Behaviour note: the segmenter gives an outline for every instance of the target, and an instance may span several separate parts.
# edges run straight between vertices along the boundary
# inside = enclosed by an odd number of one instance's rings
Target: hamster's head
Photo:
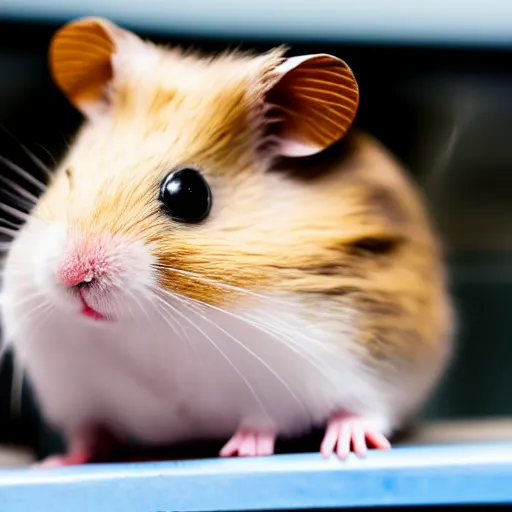
[[[309,192],[308,186],[274,170],[276,158],[299,158],[318,153],[342,137],[353,122],[359,101],[357,82],[347,64],[335,57],[324,54],[285,58],[281,48],[259,56],[231,53],[209,58],[151,44],[99,17],[73,21],[57,32],[50,46],[51,71],[56,84],[86,119],[11,250],[7,271],[35,284],[38,293],[63,310],[95,320],[127,318],[140,303],[174,297],[218,304],[238,299],[237,290],[278,290],[286,281],[286,262],[292,260],[296,266],[314,256],[316,242],[331,235],[325,227],[326,208],[335,206],[336,198],[329,207]],[[275,277],[281,265],[282,277]]]

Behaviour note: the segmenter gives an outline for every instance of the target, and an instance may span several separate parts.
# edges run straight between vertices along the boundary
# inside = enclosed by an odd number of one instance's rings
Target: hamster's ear
[[[295,157],[312,155],[321,151],[343,137],[352,124],[358,108],[359,100],[359,89],[354,75],[345,62],[333,56],[325,54],[315,54],[288,58],[275,69],[281,76],[267,94],[267,102],[276,109],[278,121],[276,126],[279,143],[277,153],[282,156]]]
[[[49,53],[49,61],[52,77],[56,84],[63,92],[71,103],[87,117],[92,117],[107,110],[109,105],[108,86],[113,78],[114,72],[112,58],[126,42],[135,40],[139,41],[135,35],[102,18],[88,17],[70,22],[57,31],[50,44]]]

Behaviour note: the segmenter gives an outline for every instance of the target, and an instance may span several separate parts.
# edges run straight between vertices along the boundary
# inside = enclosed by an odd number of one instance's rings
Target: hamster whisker
[[[9,236],[13,238],[18,235],[18,231],[7,227],[3,226],[0,225],[0,234],[3,234]]]
[[[338,357],[334,351],[329,351],[324,343],[319,342],[310,336],[306,336],[301,330],[294,329],[293,326],[286,323],[278,327],[280,323],[278,319],[272,318],[275,324],[254,319],[252,325],[274,335],[277,340],[311,363],[313,367],[318,370],[321,375],[325,377],[325,368],[328,366],[323,358],[313,351],[306,348],[315,345],[323,350],[331,353],[332,357]],[[297,339],[302,339],[305,343],[298,343]],[[333,380],[329,378],[330,381],[334,384]],[[289,333],[293,331],[293,336]]]
[[[11,132],[5,126],[0,126],[0,130],[1,129],[18,144],[21,148],[37,167],[40,170],[44,172],[47,177],[51,177],[51,172],[47,166],[32,152]],[[41,145],[37,144],[40,148],[44,150],[52,159],[56,163],[49,151]]]
[[[247,387],[264,414],[269,418],[269,415],[264,405],[258,396],[254,388],[247,378],[241,372],[225,352],[209,335],[178,309],[174,309],[176,313],[194,328],[208,341],[212,344],[212,345],[226,361],[243,381]],[[191,312],[197,314],[197,312],[195,312],[188,307],[183,297],[178,296],[177,294],[173,294],[164,290],[155,290],[159,293],[163,292],[170,297],[181,302],[183,306]],[[170,304],[164,300],[164,304]],[[202,318],[206,320],[203,316]],[[216,325],[212,322],[214,326]]]
[[[50,313],[51,313],[57,310],[56,306],[52,304],[48,304],[50,306],[41,311],[41,314],[36,318],[39,322],[38,327],[40,329],[44,328],[51,320],[52,317]]]
[[[261,364],[285,387],[292,397],[296,400],[298,404],[306,410],[306,407],[287,382],[262,358],[242,342],[236,338],[231,334],[216,323],[203,314],[200,309],[198,313],[202,319],[215,327],[242,348],[253,357]],[[193,311],[193,306],[199,307],[188,298],[181,296],[176,296],[189,311]],[[166,290],[164,293],[168,293]]]
[[[291,350],[311,364],[321,375],[325,377],[325,373],[319,364],[319,357],[310,351],[305,349],[305,346],[298,344],[288,333],[294,330],[293,326],[286,324],[283,325],[283,329],[281,332],[279,329],[266,327],[264,323],[260,321],[251,321],[245,317],[226,310],[195,299],[188,298],[186,299],[218,311],[224,314],[235,318],[258,329],[263,332],[270,335],[280,343]],[[312,338],[301,336],[309,343],[315,342]],[[303,333],[296,331],[299,336]]]
[[[237,291],[238,292],[253,296],[284,305],[289,306],[289,305],[286,301],[267,296],[238,287],[224,284],[212,279],[201,276],[195,273],[176,269],[167,265],[156,264],[155,266],[159,268],[163,268],[170,271],[189,276],[196,279],[207,282],[218,287]],[[262,326],[253,324],[247,321],[247,319],[225,310],[213,306],[202,301],[195,301],[205,306],[216,309],[224,313],[225,314],[233,316],[262,330]],[[291,326],[287,325],[282,329],[286,332],[293,330]],[[187,300],[193,300],[195,299],[187,298]],[[304,350],[302,346],[300,350]],[[301,352],[302,357],[305,357]],[[283,342],[282,338],[280,341]]]
[[[4,253],[8,252],[11,248],[13,244],[12,240],[11,242],[4,242],[0,243],[0,253]],[[1,276],[1,272],[0,274]]]
[[[172,330],[177,339],[181,339],[180,335],[176,326],[180,326],[180,324],[174,316],[176,312],[173,306],[167,302],[157,295],[153,295],[153,298],[159,302],[156,304],[161,314],[162,312],[162,317]],[[169,317],[164,314],[167,313],[166,308],[170,310]],[[174,323],[176,321],[176,325]]]
[[[0,156],[0,162],[26,180],[32,184],[36,187],[42,192],[46,192],[46,185],[19,166],[14,163],[1,155]]]
[[[135,321],[137,317],[136,316],[134,312],[129,303],[129,301],[126,301],[124,304],[125,308],[126,306],[129,311],[132,319],[133,320]],[[117,309],[116,306],[115,309]]]
[[[0,222],[6,225],[7,226],[17,230],[19,230],[21,226],[20,225],[13,222],[9,221],[6,219],[4,219],[0,218]]]
[[[194,354],[197,359],[203,362],[202,358],[194,345],[190,339],[189,335],[180,322],[173,316],[177,314],[176,308],[172,305],[167,302],[161,297],[155,296],[154,298],[158,300],[157,308],[162,317],[173,329],[173,331],[177,339],[183,339],[184,341]],[[173,327],[169,322],[170,318],[166,316],[167,312],[174,322],[175,321],[177,326],[183,333],[181,337],[176,328]]]
[[[29,211],[33,208],[34,204],[23,198],[15,194],[9,190],[2,190],[2,195],[9,197],[14,202],[16,206],[20,206],[24,210]]]
[[[132,298],[139,308],[143,313],[148,321],[148,325],[152,325],[151,319],[147,310],[137,296],[134,292],[128,289],[124,289],[125,293],[131,298]]]
[[[43,294],[38,292],[34,292],[29,295],[24,296],[23,299],[18,300],[13,303],[13,306],[16,307],[23,305],[32,301],[38,301],[38,304],[42,300],[47,303],[50,304],[50,303],[46,301]]]
[[[179,321],[175,317],[176,312],[174,307],[159,296],[152,292],[152,298],[158,302],[157,306],[160,312],[165,315],[167,312],[166,307],[169,311],[169,316],[162,316],[162,317],[170,327],[177,338],[181,339],[177,329],[180,326],[184,335],[185,332]]]
[[[279,304],[284,305],[290,305],[284,300],[278,299],[278,298],[262,294],[239,287],[220,282],[211,278],[203,276],[193,272],[178,269],[162,264],[153,264],[154,267],[158,269],[165,270],[190,277],[199,281],[201,281],[232,291],[234,291],[249,295]]]
[[[51,303],[46,301],[43,298],[43,301],[37,304],[37,305],[27,312],[26,317],[26,321],[28,322],[29,318],[32,322],[34,319],[34,315],[39,312],[39,313],[43,312],[44,313],[50,308],[51,310],[52,305]],[[41,298],[43,297],[41,294]],[[36,317],[37,319],[37,314]]]
[[[333,378],[325,371],[329,366],[325,363],[325,359],[320,356],[319,353],[307,348],[315,345],[319,346],[322,350],[326,350],[326,346],[309,336],[304,335],[302,330],[294,329],[293,325],[286,323],[282,324],[278,319],[272,318],[277,325],[281,323],[282,327],[280,328],[259,319],[248,323],[261,330],[270,334],[279,342],[302,358],[318,372],[321,378],[326,380],[336,388],[337,384]],[[304,339],[304,343],[298,343],[297,339]],[[337,357],[336,353],[332,352],[332,357]],[[293,336],[289,333],[293,331]]]
[[[29,311],[28,311],[23,319],[23,322],[19,324],[21,326],[25,325],[30,322],[37,326],[39,328],[43,327],[50,319],[49,313],[57,308],[45,299],[42,294],[38,300],[42,301]],[[17,336],[17,332],[11,333],[13,337]]]
[[[3,203],[0,203],[0,209],[5,211],[6,212],[22,221],[27,222],[30,218],[30,217],[27,213],[23,211]]]
[[[177,314],[176,313],[176,306],[168,302],[163,298],[159,296],[154,296],[154,298],[158,300],[161,305],[164,309],[166,308],[170,309],[173,315]],[[195,348],[191,342],[189,335],[187,331],[182,324],[177,318],[173,317],[173,319],[176,323],[178,329],[181,330],[182,334],[187,341],[191,343],[192,350],[195,352]],[[179,337],[179,333],[175,334]]]
[[[15,182],[1,175],[0,176],[0,181],[4,182],[8,186],[13,190],[17,192],[26,199],[31,202],[32,205],[35,205],[38,201],[38,197],[34,195],[19,185]]]
[[[23,144],[19,143],[23,150],[32,161],[45,175],[50,180],[52,176],[52,172],[49,167],[44,164],[38,157]],[[39,143],[38,146],[46,152],[52,159],[56,166],[55,160],[49,151],[41,145]]]
[[[27,229],[25,224],[17,224],[6,219],[0,218],[0,233],[11,237],[11,240],[7,241],[10,246],[14,243],[14,240],[18,235],[22,228]],[[27,248],[32,247],[32,244],[29,242],[24,242],[19,246]],[[2,206],[0,202],[0,209],[2,209]],[[28,234],[33,234],[30,230]],[[19,239],[16,244],[20,244]],[[34,218],[31,220],[39,220]]]

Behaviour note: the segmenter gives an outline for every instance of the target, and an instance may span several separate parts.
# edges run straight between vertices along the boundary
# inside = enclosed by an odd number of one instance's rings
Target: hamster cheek
[[[63,222],[49,224],[43,235],[37,240],[40,250],[40,257],[35,260],[38,267],[37,280],[41,286],[47,286],[54,283],[54,274],[53,270],[60,254],[64,251],[66,242],[66,226]]]
[[[57,247],[56,241],[59,237],[60,229],[32,217],[20,230],[7,255],[3,269],[2,296],[2,316],[5,334],[8,339],[16,336],[17,331],[22,328],[32,313],[45,308],[51,290],[48,284],[49,265],[48,261],[52,246]]]
[[[40,229],[40,233],[36,236],[31,236],[32,242],[35,246],[35,251],[36,255],[31,256],[31,261],[28,265],[34,269],[34,281],[39,293],[56,305],[70,311],[76,311],[79,307],[75,301],[70,301],[69,295],[63,293],[62,287],[56,278],[56,269],[60,258],[65,251],[67,241],[66,230],[67,228],[65,222],[54,222],[47,225],[44,229]]]

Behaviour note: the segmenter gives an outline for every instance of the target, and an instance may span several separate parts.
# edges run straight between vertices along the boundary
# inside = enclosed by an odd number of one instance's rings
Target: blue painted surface
[[[236,2],[229,0],[189,0],[185,2],[166,0],[129,1],[125,0],[89,0],[85,2],[74,0],[0,0],[0,15],[16,19],[39,19],[62,23],[70,19],[83,16],[103,16],[138,30],[155,30],[172,34],[223,36],[245,39],[251,37],[303,38],[324,41],[369,41],[403,43],[439,43],[453,45],[512,46],[512,2],[508,0],[436,0],[422,1],[386,0],[300,0],[247,0]]]
[[[351,456],[345,463],[334,458],[325,461],[319,454],[287,455],[255,459],[225,459],[126,464],[109,464],[49,470],[35,470],[23,469],[0,471],[0,512],[21,512],[45,510],[52,512],[157,512],[270,510],[308,508],[397,505],[459,504],[489,504],[512,503],[512,442],[420,447],[398,447],[388,452],[371,452],[364,461]]]

